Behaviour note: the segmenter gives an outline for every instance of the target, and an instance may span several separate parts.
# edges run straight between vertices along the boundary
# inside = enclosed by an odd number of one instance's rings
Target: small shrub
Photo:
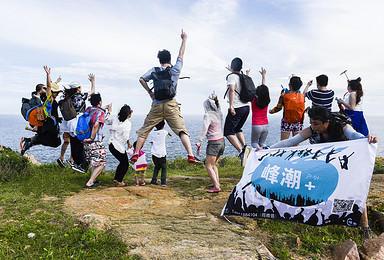
[[[22,176],[30,175],[32,171],[32,166],[29,162],[28,159],[22,156],[18,153],[9,149],[11,148],[4,147],[3,150],[0,150],[0,182],[10,181],[11,180],[16,179]]]

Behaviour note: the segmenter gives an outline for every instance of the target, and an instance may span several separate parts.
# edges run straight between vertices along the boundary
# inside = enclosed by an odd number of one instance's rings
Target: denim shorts
[[[206,150],[206,154],[208,154],[214,156],[221,156],[224,152],[225,147],[225,143],[224,138],[223,138],[219,140],[209,141],[208,142]]]

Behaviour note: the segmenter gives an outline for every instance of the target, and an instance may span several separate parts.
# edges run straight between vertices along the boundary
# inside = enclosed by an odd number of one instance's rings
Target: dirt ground
[[[107,229],[111,227],[118,232],[124,242],[129,246],[131,255],[136,254],[145,259],[242,259],[271,259],[264,244],[270,239],[270,235],[255,227],[257,222],[246,218],[236,218],[236,222],[246,224],[242,225],[232,224],[219,215],[230,194],[230,190],[207,196],[195,196],[181,193],[176,189],[172,187],[172,176],[167,187],[153,186],[149,185],[142,187],[129,186],[125,187],[101,187],[96,189],[84,190],[67,199],[65,203],[66,208],[69,213],[76,216],[100,229]],[[368,199],[368,206],[374,206],[382,202],[384,187],[384,175],[373,175],[371,189]]]

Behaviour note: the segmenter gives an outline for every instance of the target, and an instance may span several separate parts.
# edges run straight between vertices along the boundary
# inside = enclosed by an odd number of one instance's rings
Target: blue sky
[[[82,83],[84,91],[91,88],[86,75],[93,72],[96,76],[96,90],[102,94],[104,103],[113,103],[115,111],[124,103],[129,104],[137,114],[146,114],[152,101],[138,82],[139,77],[152,67],[158,65],[157,51],[164,48],[170,50],[175,61],[181,41],[180,34],[182,28],[188,35],[187,45],[182,76],[191,76],[190,80],[179,81],[177,100],[181,103],[183,114],[203,114],[202,103],[213,90],[219,95],[223,113],[228,106],[222,97],[226,89],[225,77],[228,72],[225,68],[235,56],[242,57],[245,68],[249,68],[256,84],[260,84],[259,68],[264,67],[267,71],[267,84],[271,91],[272,106],[277,102],[281,84],[286,87],[289,75],[296,74],[306,82],[323,73],[329,75],[329,88],[333,89],[339,98],[346,92],[346,78],[339,73],[347,69],[349,78],[361,77],[364,90],[364,111],[366,115],[383,116],[377,109],[383,98],[381,71],[384,67],[384,38],[383,1],[332,0],[306,1],[261,1],[230,0],[210,1],[206,0],[194,1],[161,0],[157,1],[63,1],[40,0],[28,1],[1,1],[0,30],[0,88],[3,92],[0,107],[1,114],[19,114],[22,97],[29,97],[36,84],[45,82],[44,64],[51,67],[53,79],[61,74],[63,85],[75,80]]]

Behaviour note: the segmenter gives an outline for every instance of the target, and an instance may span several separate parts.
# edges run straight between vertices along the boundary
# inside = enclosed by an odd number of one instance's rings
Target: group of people
[[[187,41],[187,34],[182,30],[181,37],[181,44],[176,61],[172,66],[170,51],[160,50],[157,57],[161,66],[151,68],[139,78],[139,82],[152,100],[152,105],[141,128],[137,130],[137,140],[131,145],[129,138],[131,127],[129,119],[134,111],[126,104],[118,112],[117,118],[108,117],[112,108],[111,104],[103,108],[100,94],[95,94],[95,76],[90,73],[91,91],[83,92],[79,82],[71,82],[64,90],[63,99],[57,102],[56,98],[61,91],[57,84],[61,79],[51,82],[49,67],[44,67],[47,75],[47,85],[38,84],[31,100],[43,103],[47,118],[42,125],[33,128],[37,133],[33,138],[23,138],[21,142],[21,154],[34,145],[40,144],[58,147],[61,143],[59,135],[63,135],[64,142],[58,162],[61,166],[65,166],[64,155],[68,145],[71,145],[71,157],[68,161],[74,170],[85,172],[90,164],[92,168],[90,178],[84,187],[96,187],[97,177],[103,170],[106,163],[106,155],[103,139],[102,129],[104,124],[110,124],[109,150],[119,162],[113,182],[118,186],[125,186],[123,179],[131,161],[135,170],[135,185],[145,185],[145,175],[147,164],[142,148],[149,135],[152,146],[151,153],[155,168],[150,184],[158,185],[157,176],[161,169],[161,185],[166,186],[166,173],[167,169],[166,158],[165,139],[170,133],[164,129],[165,122],[180,139],[187,153],[189,163],[203,164],[194,154],[189,135],[180,111],[180,105],[175,98]],[[269,130],[268,113],[272,114],[284,110],[281,122],[281,141],[271,146],[272,148],[297,145],[308,138],[311,143],[333,142],[367,137],[369,142],[377,142],[377,138],[369,135],[368,128],[363,115],[362,106],[363,91],[360,78],[347,81],[347,92],[342,99],[336,98],[341,112],[331,112],[335,94],[333,90],[327,89],[328,78],[325,74],[316,77],[317,89],[309,90],[313,82],[309,80],[302,94],[300,90],[304,82],[297,76],[291,76],[287,89],[283,87],[276,106],[268,110],[271,101],[268,87],[265,82],[266,70],[261,68],[262,85],[256,87],[251,101],[245,100],[241,93],[244,87],[243,62],[236,56],[227,68],[230,72],[226,79],[227,87],[225,96],[229,105],[223,128],[223,116],[217,95],[213,92],[203,104],[205,111],[202,130],[199,136],[197,145],[199,154],[203,140],[206,136],[208,141],[206,152],[205,167],[212,181],[208,193],[217,193],[221,191],[217,163],[225,148],[224,137],[236,148],[243,165],[251,149],[246,144],[242,127],[252,111],[251,146],[257,150],[267,147],[266,142]],[[85,112],[92,114],[90,122],[92,132],[90,137],[81,141],[76,137],[76,127],[79,116]],[[72,116],[60,121],[57,111],[58,107],[65,113],[64,107],[69,107],[74,111]],[[306,110],[310,118],[310,126],[305,129],[303,123]],[[306,109],[305,99],[312,101],[312,107]],[[149,88],[148,81],[153,81],[155,88]],[[92,106],[86,108],[85,104],[88,98]],[[351,118],[352,126],[347,121],[342,118]],[[249,75],[250,69],[245,74]],[[40,98],[45,94],[46,98]]]

